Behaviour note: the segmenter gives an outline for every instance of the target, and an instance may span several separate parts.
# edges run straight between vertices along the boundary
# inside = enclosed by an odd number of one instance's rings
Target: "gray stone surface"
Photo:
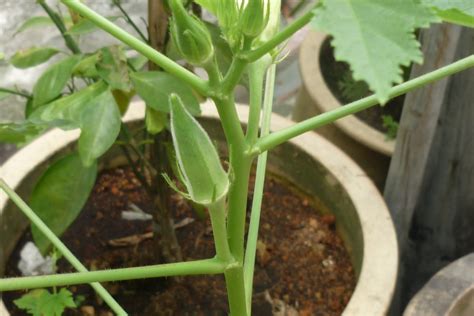
[[[0,53],[4,53],[7,59],[13,55],[16,51],[34,46],[50,46],[59,48],[67,51],[62,38],[54,27],[43,27],[39,29],[32,29],[14,36],[16,29],[27,19],[34,16],[46,15],[42,9],[34,0],[0,0]],[[286,117],[290,116],[295,100],[295,96],[301,84],[298,65],[298,48],[308,30],[304,29],[298,33],[288,42],[286,47],[288,53],[278,66],[274,103],[274,112]],[[51,59],[48,63],[25,70],[17,69],[0,60],[0,87],[25,89],[31,91],[36,80],[46,67],[55,61],[58,57]],[[25,98],[13,96],[0,101],[0,123],[23,120]],[[80,45],[84,52],[90,52],[102,46],[115,43],[115,39],[101,31],[99,31],[80,37]],[[141,0],[122,0],[124,7],[138,26],[145,32],[145,24],[141,19],[147,17],[147,1]],[[111,6],[111,0],[86,0],[85,2],[99,12],[107,16],[116,16],[121,14]],[[15,150],[14,146],[0,144],[0,164]],[[248,97],[247,91],[240,89],[237,93],[237,101],[241,103],[247,103]],[[64,13],[67,9],[57,0],[47,0],[48,4],[55,8],[60,7]],[[133,34],[132,29],[121,20],[116,22]]]

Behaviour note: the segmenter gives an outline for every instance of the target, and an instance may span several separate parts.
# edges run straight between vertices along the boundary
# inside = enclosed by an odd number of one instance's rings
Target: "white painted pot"
[[[317,129],[317,132],[333,142],[355,160],[375,182],[379,188],[383,187],[388,170],[390,158],[393,154],[395,146],[395,140],[386,140],[386,135],[366,123],[353,114],[330,125]],[[321,49],[328,36],[322,32],[310,31],[307,35],[300,49],[299,63],[303,83],[293,114],[293,120],[300,121],[319,114],[336,109],[342,105],[333,94],[327,85],[322,73],[320,64],[321,54]]]
[[[327,211],[335,215],[337,228],[349,251],[358,279],[355,291],[343,315],[377,316],[385,314],[390,304],[395,286],[398,263],[398,250],[394,228],[387,208],[379,192],[362,170],[346,155],[322,137],[312,133],[307,133],[274,149],[269,156],[270,168],[307,193],[313,195]],[[50,161],[69,149],[79,136],[77,131],[64,132],[56,129],[49,132],[22,149],[1,167],[0,176],[23,197],[28,197],[33,185]],[[29,224],[17,208],[8,201],[6,195],[0,192],[0,252],[0,275],[2,275],[5,264],[17,241]],[[214,105],[206,102],[203,106],[203,114],[200,120],[213,139],[223,142],[223,134]],[[143,120],[145,106],[141,101],[131,105],[125,119],[128,122]],[[272,130],[278,130],[295,124],[274,114],[272,118]],[[242,123],[248,120],[248,107],[239,105],[238,110]],[[112,149],[102,160],[102,167],[106,166],[112,160],[118,158]],[[0,300],[0,315],[9,315]]]

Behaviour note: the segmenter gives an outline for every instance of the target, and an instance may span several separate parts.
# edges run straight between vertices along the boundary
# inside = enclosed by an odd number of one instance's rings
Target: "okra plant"
[[[474,9],[470,1],[422,0],[323,0],[283,29],[279,31],[280,0],[221,1],[217,0],[195,0],[198,5],[217,16],[219,35],[213,37],[207,25],[187,10],[181,0],[167,0],[171,14],[171,38],[176,49],[187,63],[205,69],[208,78],[203,79],[152,47],[142,38],[134,37],[78,0],[62,0],[75,17],[96,25],[157,65],[161,71],[133,73],[132,81],[143,81],[145,85],[135,87],[149,108],[169,115],[169,126],[177,163],[176,180],[169,174],[162,175],[172,187],[193,202],[206,208],[211,219],[216,253],[215,257],[203,260],[163,264],[151,266],[88,272],[32,209],[2,181],[0,186],[53,245],[80,272],[57,275],[0,279],[0,291],[7,291],[90,283],[118,315],[127,314],[98,282],[199,274],[221,274],[225,276],[230,311],[232,315],[251,315],[251,308],[254,266],[267,153],[271,149],[297,136],[346,116],[379,104],[384,104],[390,99],[474,66],[474,54],[417,78],[402,83],[401,68],[413,62],[423,62],[420,46],[414,34],[415,30],[444,20],[470,27],[474,27]],[[313,27],[331,34],[336,58],[350,64],[354,79],[365,81],[374,94],[327,113],[322,114],[279,131],[270,132],[270,126],[276,64],[286,41],[309,22]],[[79,142],[80,160],[85,167],[95,166],[97,160],[116,140],[89,142],[90,138],[99,140],[103,137],[117,136],[121,112],[112,92],[114,87],[101,75],[94,83],[68,97],[38,105],[24,124],[2,126],[1,133],[20,136],[44,127],[79,128],[83,131]],[[195,93],[213,101],[218,111],[227,142],[229,157],[227,172],[221,165],[221,160],[208,135],[193,116],[197,111]],[[241,127],[234,100],[234,90],[244,77],[248,79],[250,95],[249,103],[250,113],[246,127]],[[249,228],[246,233],[246,207],[251,166],[258,156],[257,171]],[[216,43],[223,39],[231,56],[231,64],[225,68],[222,62],[225,57]],[[169,81],[186,88],[186,93],[171,90],[166,86]],[[74,66],[85,61],[75,52],[70,62]],[[88,114],[90,108],[101,109],[99,114],[113,113],[109,115]],[[150,89],[158,92],[156,99],[149,97]],[[116,124],[111,125],[111,116]]]

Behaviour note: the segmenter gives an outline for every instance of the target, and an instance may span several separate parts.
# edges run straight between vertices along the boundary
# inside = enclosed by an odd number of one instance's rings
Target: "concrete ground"
[[[43,10],[32,0],[2,0],[0,4],[0,53],[4,53],[7,59],[20,49],[28,48],[34,46],[51,46],[65,49],[62,39],[55,29],[51,27],[28,31],[14,36],[16,29],[27,19],[33,16],[44,15]],[[295,35],[287,44],[283,54],[287,54],[278,66],[274,104],[274,112],[286,117],[291,117],[292,108],[294,104],[295,97],[301,84],[298,67],[298,47],[309,28],[305,28]],[[17,69],[9,65],[4,61],[0,61],[0,87],[16,87],[30,91],[39,76],[49,64],[53,63],[57,59],[53,58],[49,63],[26,70]],[[10,97],[0,101],[0,123],[12,122],[22,120],[25,103],[25,99],[18,97]],[[96,32],[81,38],[81,45],[84,51],[92,51],[101,46],[111,44],[117,41],[101,32]],[[146,17],[146,1],[138,0],[123,0],[124,7],[139,26],[144,30],[145,26],[140,17]],[[93,2],[93,8],[108,16],[119,15],[116,11],[111,8],[109,0],[99,0]],[[0,144],[0,165],[16,150],[16,146]],[[237,92],[236,100],[241,103],[247,103],[248,95],[244,88]],[[51,5],[56,6],[56,0],[47,0]],[[119,21],[120,26],[128,27]]]

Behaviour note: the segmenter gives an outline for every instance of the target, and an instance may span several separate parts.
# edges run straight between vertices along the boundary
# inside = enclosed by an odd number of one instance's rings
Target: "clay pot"
[[[269,156],[269,165],[272,170],[318,200],[323,209],[335,215],[337,229],[343,239],[350,254],[358,282],[352,297],[344,312],[348,315],[385,315],[391,301],[395,285],[398,266],[398,249],[394,228],[386,205],[377,189],[355,162],[340,150],[322,137],[314,133],[308,133],[274,149]],[[45,169],[48,163],[70,149],[79,136],[78,131],[63,131],[54,129],[22,149],[3,165],[0,171],[0,176],[22,196],[26,198],[31,193],[33,185]],[[0,276],[3,274],[6,262],[21,235],[28,226],[28,222],[18,209],[7,198],[3,191],[0,195],[0,253]],[[211,137],[219,143],[224,144],[222,129],[214,105],[206,102],[203,106],[203,114],[200,121]],[[137,123],[143,120],[144,105],[141,101],[131,105],[125,119],[130,124]],[[124,162],[118,149],[111,149],[103,158],[100,165],[104,169]],[[295,124],[274,114],[272,124],[273,131]],[[238,110],[242,123],[248,120],[248,107],[239,105]],[[0,315],[8,314],[0,300]]]

